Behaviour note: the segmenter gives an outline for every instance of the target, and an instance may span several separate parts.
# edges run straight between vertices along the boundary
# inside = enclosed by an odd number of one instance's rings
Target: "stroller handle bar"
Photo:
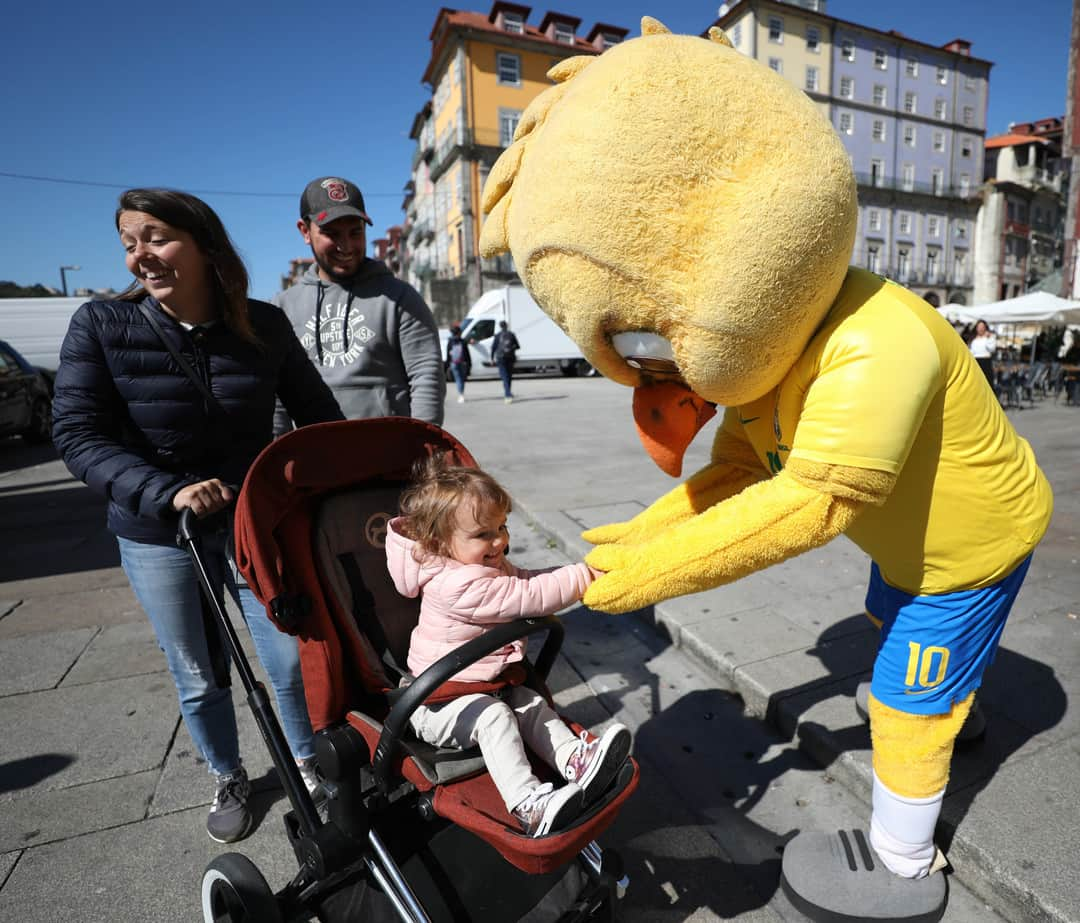
[[[390,773],[409,719],[418,707],[440,686],[471,663],[517,640],[542,632],[548,633],[534,668],[542,678],[546,678],[560,649],[565,631],[563,624],[557,617],[550,615],[542,618],[526,618],[498,625],[440,658],[404,689],[386,718],[372,761],[372,767],[379,789],[385,793],[390,787]]]

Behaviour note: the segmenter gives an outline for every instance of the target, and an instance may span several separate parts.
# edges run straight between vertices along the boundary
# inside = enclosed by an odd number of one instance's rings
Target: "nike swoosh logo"
[[[748,424],[758,420],[761,417],[757,416],[748,419],[744,419],[740,417],[739,422],[742,424]]]

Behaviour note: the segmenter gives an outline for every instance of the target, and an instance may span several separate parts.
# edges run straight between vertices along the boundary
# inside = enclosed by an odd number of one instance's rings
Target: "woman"
[[[457,403],[465,403],[464,395],[465,383],[471,371],[471,358],[468,345],[461,337],[461,326],[456,324],[450,328],[450,336],[447,342],[445,361],[455,381],[458,394]]]
[[[187,552],[175,545],[178,512],[186,507],[203,517],[230,506],[252,460],[270,442],[276,396],[299,424],[343,419],[338,405],[300,345],[287,318],[273,306],[247,298],[248,274],[218,216],[201,199],[165,189],[135,189],[122,193],[114,220],[134,283],[113,301],[89,301],[74,314],[62,347],[54,400],[54,441],[70,472],[109,499],[107,522],[118,541],[122,565],[167,657],[188,731],[217,779],[207,827],[211,839],[230,843],[247,835],[253,822],[247,803],[250,787],[240,756],[231,692],[216,683],[195,573]],[[227,535],[216,535],[205,542],[207,566],[219,588],[224,585],[239,605],[274,689],[285,735],[310,789],[315,785],[312,731],[306,709],[296,640],[276,630],[251,592],[239,584],[226,552]],[[165,342],[187,360],[191,378]]]
[[[994,388],[994,378],[993,361],[996,351],[996,338],[985,320],[980,319],[976,322],[973,335],[969,342],[969,348],[973,356],[986,377],[992,389]]]

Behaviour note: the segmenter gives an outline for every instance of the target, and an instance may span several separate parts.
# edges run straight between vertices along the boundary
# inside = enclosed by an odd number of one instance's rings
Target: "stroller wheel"
[[[202,904],[205,923],[283,923],[284,920],[273,891],[254,863],[244,855],[237,853],[225,853],[210,861],[202,878]]]

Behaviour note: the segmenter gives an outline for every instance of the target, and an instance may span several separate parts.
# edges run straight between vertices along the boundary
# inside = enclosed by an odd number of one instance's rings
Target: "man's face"
[[[320,226],[313,221],[299,220],[298,227],[306,243],[310,246],[321,277],[326,281],[339,282],[349,279],[358,272],[365,258],[366,244],[366,226],[364,220],[356,216],[344,216]]]

